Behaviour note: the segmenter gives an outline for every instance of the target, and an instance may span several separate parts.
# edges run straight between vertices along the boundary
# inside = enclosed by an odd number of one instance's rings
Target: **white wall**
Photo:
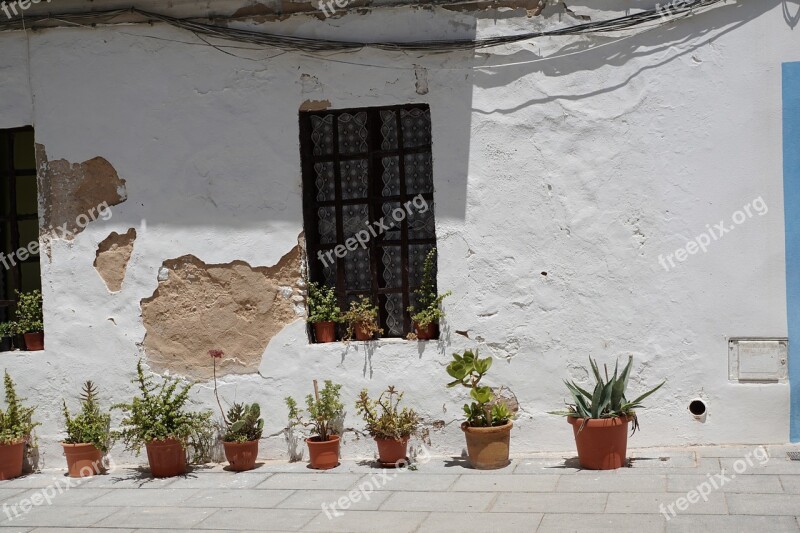
[[[605,362],[632,352],[637,363],[632,392],[667,378],[667,385],[648,401],[633,446],[727,443],[776,443],[788,440],[788,384],[740,385],[727,382],[728,336],[786,336],[780,104],[780,63],[800,59],[799,37],[784,22],[778,0],[737,4],[616,42],[616,37],[550,38],[491,51],[429,55],[365,51],[330,56],[234,50],[240,59],[199,44],[194,36],[161,25],[0,33],[0,129],[32,124],[50,158],[79,162],[101,155],[127,180],[128,201],[114,208],[112,220],[95,222],[72,242],[56,241],[43,267],[47,351],[0,355],[27,398],[38,403],[44,467],[60,467],[60,398],[75,396],[82,380],[99,382],[109,403],[126,399],[144,331],[138,302],[153,294],[161,261],[191,253],[209,264],[243,260],[253,265],[272,265],[295,245],[302,223],[297,111],[304,100],[329,100],[335,108],[426,102],[432,108],[440,288],[453,290],[443,342],[422,344],[389,339],[367,349],[359,345],[308,346],[302,321],[289,326],[268,345],[259,375],[227,377],[221,391],[226,398],[261,402],[269,434],[277,434],[285,424],[284,395],[305,396],[313,378],[341,381],[349,408],[348,427],[362,428],[351,407],[358,389],[397,385],[428,420],[445,420],[446,429],[430,434],[436,452],[459,453],[464,443],[458,427],[465,392],[445,389],[445,366],[451,352],[475,345],[454,330],[483,338],[497,357],[488,383],[510,387],[523,407],[513,433],[513,453],[573,448],[568,423],[545,413],[564,405],[563,378],[585,379],[588,355]],[[263,29],[347,38],[449,38],[502,33],[575,22],[553,10],[539,19],[421,10],[394,10],[325,21],[299,19],[264,25]],[[658,263],[659,254],[666,255],[759,196],[770,208],[667,273]],[[92,266],[97,244],[112,231],[122,232],[135,226],[138,235],[122,291],[111,295]],[[608,0],[599,10],[571,1],[571,10],[600,19],[619,15],[628,3]],[[696,395],[706,399],[710,412],[705,425],[694,421],[685,408]],[[372,443],[346,438],[345,456],[372,455]],[[264,455],[273,458],[287,455],[282,436],[265,442]],[[427,68],[429,94],[416,94],[414,64]],[[211,383],[202,383],[194,396],[198,403],[212,408]]]

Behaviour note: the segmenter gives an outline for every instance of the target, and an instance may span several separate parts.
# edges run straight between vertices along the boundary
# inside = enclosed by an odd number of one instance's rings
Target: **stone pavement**
[[[93,532],[200,531],[483,532],[613,531],[618,532],[765,532],[800,531],[800,462],[789,461],[785,452],[799,449],[791,446],[766,446],[769,456],[754,452],[756,446],[631,450],[631,467],[609,472],[579,470],[571,454],[546,454],[514,459],[511,465],[497,472],[466,469],[461,458],[434,458],[412,470],[397,471],[374,468],[369,461],[345,461],[335,470],[321,472],[308,469],[305,463],[266,462],[252,472],[232,473],[218,467],[196,468],[185,477],[156,481],[137,468],[118,468],[112,473],[81,481],[77,486],[56,469],[0,483],[0,532],[89,531]]]

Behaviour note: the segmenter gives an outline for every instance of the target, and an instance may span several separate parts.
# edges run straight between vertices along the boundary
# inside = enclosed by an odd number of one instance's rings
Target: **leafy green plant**
[[[331,435],[336,433],[331,426],[336,420],[342,417],[344,407],[340,399],[341,384],[335,384],[330,380],[325,380],[323,390],[317,392],[316,380],[314,381],[315,393],[313,397],[310,393],[306,398],[306,406],[309,420],[303,418],[296,401],[291,397],[286,397],[285,401],[289,411],[290,428],[299,425],[313,428],[320,441],[328,441]]]
[[[309,282],[308,287],[307,301],[308,309],[308,316],[307,321],[311,323],[326,322],[338,322],[342,320],[341,311],[339,307],[335,291],[332,287],[322,286],[315,282]]]
[[[154,383],[153,377],[145,376],[141,359],[137,363],[137,376],[133,381],[138,387],[140,396],[135,396],[130,403],[121,403],[114,405],[111,409],[120,409],[126,415],[121,424],[122,429],[112,433],[112,437],[122,439],[127,450],[138,453],[147,442],[174,439],[180,441],[184,448],[191,448],[196,451],[205,449],[206,445],[214,431],[210,411],[196,412],[186,412],[186,406],[192,384],[187,384],[178,391],[179,380],[165,380],[160,386]]]
[[[414,410],[405,407],[399,411],[399,405],[402,400],[403,393],[395,390],[394,386],[389,386],[387,390],[383,391],[377,400],[370,399],[367,389],[363,389],[355,405],[358,413],[362,416],[367,426],[367,430],[373,438],[392,440],[400,440],[415,434],[420,422],[419,416]]]
[[[15,320],[3,323],[0,323],[0,337],[11,337],[18,334],[43,332],[43,322],[42,299],[41,291],[35,290],[29,292],[21,293],[17,290],[18,300],[15,313]]]
[[[97,401],[97,389],[92,381],[85,381],[80,397],[81,403],[81,411],[73,417],[70,413],[65,400],[62,399],[67,437],[63,441],[68,444],[92,444],[105,453],[109,450],[110,440],[110,414],[102,411]]]
[[[342,320],[348,324],[345,339],[350,341],[354,336],[355,328],[358,323],[364,332],[371,338],[377,333],[383,335],[383,329],[379,327],[378,318],[378,309],[370,300],[367,296],[362,296],[359,300],[350,303],[350,307],[348,311],[342,315]]]
[[[226,419],[228,424],[227,429],[222,438],[226,442],[236,442],[241,443],[248,442],[260,439],[263,432],[264,422],[260,415],[260,407],[258,403],[248,404],[234,403],[228,411]]]
[[[552,412],[552,414],[584,419],[579,429],[582,430],[589,419],[615,418],[625,416],[632,419],[632,435],[639,427],[638,419],[634,409],[643,408],[641,401],[648,397],[663,386],[665,381],[631,401],[626,399],[626,392],[633,360],[633,356],[629,356],[628,363],[619,375],[618,370],[618,360],[615,366],[613,376],[609,379],[607,366],[605,366],[605,381],[602,377],[595,360],[589,358],[596,385],[591,393],[581,387],[573,381],[564,381],[575,403],[568,404],[568,410]]]
[[[32,421],[32,417],[36,407],[25,407],[22,403],[25,399],[18,397],[13,380],[6,370],[4,377],[4,382],[6,407],[5,412],[0,408],[0,444],[13,444],[23,441],[28,441],[34,428],[40,424]]]
[[[491,367],[493,361],[491,357],[480,359],[477,351],[465,350],[463,354],[453,353],[453,359],[446,369],[449,375],[455,379],[446,386],[453,387],[461,385],[470,389],[470,395],[474,402],[463,407],[469,426],[474,427],[482,427],[501,426],[506,424],[513,418],[513,414],[503,400],[496,400],[491,387],[478,385]]]
[[[227,416],[222,406],[218,393],[216,373],[216,360],[224,357],[224,351],[217,349],[212,349],[207,353],[212,357],[213,365],[214,392],[222,417],[225,428],[222,438],[224,442],[237,442],[242,443],[260,439],[263,431],[264,421],[260,417],[260,407],[258,403],[248,404],[234,403],[228,411]]]
[[[444,312],[441,307],[442,301],[447,297],[451,295],[451,290],[441,294],[438,294],[436,285],[433,273],[435,257],[437,252],[437,248],[432,248],[427,255],[423,265],[423,275],[420,287],[413,292],[417,297],[417,307],[411,305],[408,309],[412,319],[419,327],[423,328],[432,323],[437,324],[444,316]]]

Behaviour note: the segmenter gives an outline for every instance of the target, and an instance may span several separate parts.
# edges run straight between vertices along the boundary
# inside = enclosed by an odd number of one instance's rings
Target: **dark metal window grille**
[[[311,279],[335,288],[343,311],[362,295],[367,295],[379,306],[381,326],[385,337],[403,337],[413,329],[407,307],[416,303],[413,292],[421,282],[424,259],[436,242],[433,194],[430,109],[422,104],[374,108],[364,108],[316,112],[301,112],[300,119],[305,230]],[[359,232],[372,227],[377,236],[370,235],[368,243],[337,257],[332,251]],[[380,220],[390,229],[382,230],[376,222]],[[405,210],[405,218],[401,217],[396,209]],[[415,199],[419,208],[410,203]]]
[[[34,130],[29,127],[0,130],[0,250],[4,255],[0,267],[0,322],[9,320],[17,300],[16,291],[25,292],[36,289],[41,289],[39,254],[30,255],[22,261],[15,252],[21,248],[27,248],[30,242],[38,242],[39,232],[37,173],[35,161]],[[10,348],[9,340],[3,338],[0,350],[6,350]]]

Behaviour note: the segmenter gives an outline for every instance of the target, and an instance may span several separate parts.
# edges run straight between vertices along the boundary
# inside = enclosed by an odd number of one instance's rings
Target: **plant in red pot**
[[[414,327],[414,334],[412,338],[419,340],[428,340],[438,338],[440,321],[444,316],[442,301],[453,293],[449,291],[438,295],[434,270],[437,250],[433,247],[427,255],[423,265],[423,273],[420,287],[413,292],[417,304],[408,308]]]
[[[446,386],[451,387],[461,385],[470,389],[470,396],[474,401],[470,404],[465,404],[463,408],[467,419],[461,426],[466,438],[469,463],[476,469],[498,469],[509,465],[510,436],[513,414],[504,400],[496,397],[491,387],[478,385],[491,367],[493,358],[479,359],[477,351],[466,350],[463,354],[453,353],[453,360],[446,369],[449,375],[455,379]]]
[[[97,401],[97,389],[92,381],[85,381],[81,395],[81,411],[75,416],[71,415],[65,401],[63,401],[63,412],[67,437],[62,441],[62,445],[68,466],[68,476],[73,477],[86,477],[101,473],[103,469],[103,458],[110,445],[110,414],[102,411]]]
[[[223,350],[210,350],[209,355],[213,358],[214,370],[214,392],[221,412],[224,429],[222,437],[224,451],[231,470],[238,471],[245,471],[254,469],[258,453],[258,444],[263,432],[264,422],[260,415],[260,407],[258,403],[248,404],[234,403],[229,409],[226,415],[218,395],[216,375],[216,360],[224,355]]]
[[[347,331],[344,339],[348,341],[354,338],[358,341],[368,341],[374,339],[377,334],[383,334],[383,329],[379,327],[378,313],[378,309],[370,300],[367,296],[363,296],[357,301],[351,302],[349,310],[342,316],[342,320],[347,323]]]
[[[327,343],[336,341],[336,323],[341,321],[341,311],[338,305],[334,289],[332,287],[322,286],[315,282],[310,282],[308,285],[308,294],[307,298],[308,312],[308,322],[312,324],[314,329],[315,343]]]
[[[137,377],[133,380],[140,392],[140,396],[135,396],[130,403],[116,404],[112,408],[123,410],[125,417],[120,425],[122,429],[114,433],[114,437],[123,441],[127,450],[140,454],[142,446],[146,449],[151,472],[154,477],[171,477],[184,474],[186,470],[187,449],[191,449],[195,452],[194,459],[200,459],[207,448],[207,443],[213,440],[214,430],[210,411],[196,412],[188,412],[186,408],[192,384],[186,384],[179,390],[180,381],[176,379],[165,379],[161,385],[156,384],[152,376],[145,376],[141,359],[137,363]]]
[[[0,480],[12,479],[22,475],[25,447],[31,440],[31,434],[34,428],[40,424],[32,422],[32,417],[35,407],[26,407],[21,403],[24,399],[17,396],[14,383],[7,371],[4,375],[5,397],[6,407],[5,412],[0,408]]]
[[[407,460],[407,448],[410,437],[415,434],[420,422],[418,414],[414,410],[405,407],[400,410],[399,405],[402,400],[403,393],[395,390],[394,386],[390,386],[375,400],[370,399],[367,389],[362,390],[356,404],[357,412],[364,418],[369,434],[376,440],[379,456],[379,463],[384,467],[394,467],[403,466]]]
[[[292,397],[287,397],[285,401],[289,410],[290,429],[298,425],[314,428],[315,435],[306,439],[309,450],[311,467],[317,469],[330,469],[338,466],[340,441],[333,427],[342,420],[344,407],[340,400],[341,385],[335,384],[329,380],[325,381],[322,390],[318,390],[317,380],[314,380],[314,396],[309,394],[306,398],[306,402],[308,418],[304,418],[295,401]]]
[[[641,402],[664,385],[664,382],[633,400],[627,400],[626,394],[633,358],[631,355],[627,364],[619,375],[617,362],[612,378],[608,377],[608,368],[605,366],[605,381],[602,376],[595,361],[589,358],[596,385],[591,393],[574,382],[564,381],[575,403],[568,404],[568,410],[551,413],[567,417],[568,422],[572,425],[580,464],[583,468],[595,470],[609,470],[622,467],[626,462],[628,427],[632,425],[631,436],[639,427],[638,419],[635,409],[642,408]]]
[[[0,324],[0,337],[9,337],[13,339],[19,336],[24,338],[25,347],[26,351],[40,351],[44,349],[43,315],[42,308],[42,296],[39,290],[22,293],[16,290],[18,298],[15,310],[15,320]]]

